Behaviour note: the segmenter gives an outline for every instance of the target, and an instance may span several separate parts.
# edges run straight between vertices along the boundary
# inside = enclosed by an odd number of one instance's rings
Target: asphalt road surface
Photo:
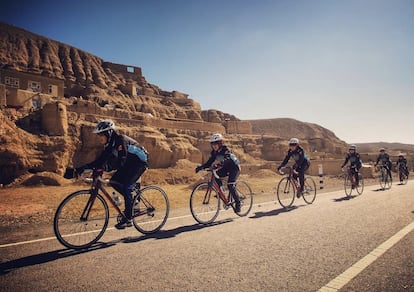
[[[221,212],[215,223],[207,226],[196,224],[188,209],[172,210],[167,223],[161,231],[150,236],[141,235],[133,227],[120,231],[109,228],[99,243],[88,250],[74,251],[63,248],[54,237],[50,237],[32,242],[27,238],[22,242],[0,245],[0,291],[191,291],[339,291],[414,291],[414,182],[410,181],[406,186],[393,185],[389,191],[377,190],[377,186],[366,187],[362,196],[346,199],[342,191],[320,194],[312,205],[306,205],[302,199],[295,200],[295,207],[290,210],[283,210],[273,197],[262,195],[255,197],[255,204],[250,214],[242,218],[236,216],[229,210]]]

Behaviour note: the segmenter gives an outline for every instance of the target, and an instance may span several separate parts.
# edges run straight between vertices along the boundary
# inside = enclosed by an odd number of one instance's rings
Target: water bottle
[[[220,186],[221,191],[224,195],[225,194],[225,190],[224,186]]]
[[[116,206],[120,206],[122,202],[121,201],[120,197],[114,192],[113,191],[112,196],[113,200],[116,205]]]

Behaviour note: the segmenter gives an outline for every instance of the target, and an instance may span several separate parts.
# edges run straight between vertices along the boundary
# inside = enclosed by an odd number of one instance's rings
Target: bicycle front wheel
[[[345,177],[344,183],[344,187],[345,193],[347,197],[350,197],[352,193],[352,181],[350,175],[346,174]]]
[[[169,201],[167,195],[164,190],[157,186],[147,186],[139,191],[138,195],[135,196],[133,206],[133,223],[135,228],[140,232],[144,234],[150,234],[159,231],[163,227],[167,220],[169,213]]]
[[[277,188],[277,198],[281,206],[285,208],[289,208],[293,204],[296,192],[295,188],[287,177],[283,177],[279,182]]]
[[[213,222],[217,217],[219,213],[219,206],[220,202],[217,193],[211,188],[207,182],[203,182],[195,186],[191,194],[190,199],[190,210],[193,217],[198,223],[203,224],[207,224]]]
[[[364,180],[362,174],[358,173],[359,177],[359,181],[357,187],[356,185],[356,190],[359,196],[360,195],[363,193],[364,187]]]
[[[401,171],[399,172],[400,184],[403,185],[407,184],[408,177],[407,176],[404,172],[405,171]]]
[[[240,203],[240,212],[236,212],[237,215],[241,217],[245,216],[249,213],[252,208],[253,202],[253,194],[251,188],[247,182],[243,181],[237,181],[235,185],[237,193],[239,197]]]
[[[308,204],[312,204],[314,201],[316,197],[316,184],[312,177],[306,176],[308,177],[305,177],[304,185],[304,189],[302,194],[304,201]]]
[[[54,217],[54,232],[59,242],[68,248],[77,249],[87,248],[99,240],[103,235],[107,227],[109,219],[109,210],[106,202],[101,195],[97,194],[96,196],[91,194],[90,190],[83,190],[71,194],[64,199],[58,207]]]

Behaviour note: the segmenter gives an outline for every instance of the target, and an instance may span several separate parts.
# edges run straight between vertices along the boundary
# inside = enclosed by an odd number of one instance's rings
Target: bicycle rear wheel
[[[249,213],[252,208],[253,200],[253,194],[251,188],[247,182],[243,181],[237,181],[235,185],[240,202],[240,212],[236,212],[237,215],[241,217],[245,216]]]
[[[386,171],[381,171],[380,177],[379,177],[381,189],[382,187],[383,191],[386,187],[386,184],[388,177],[386,173],[384,172]]]
[[[403,185],[407,184],[408,177],[407,176],[404,172],[405,171],[399,171],[400,184]]]
[[[190,199],[190,210],[193,217],[198,223],[203,224],[207,224],[213,222],[217,217],[219,213],[219,209],[220,201],[218,197],[219,195],[211,188],[207,182],[203,182],[195,186],[191,194]]]
[[[287,208],[291,207],[294,201],[296,191],[289,179],[286,176],[279,181],[277,188],[277,198],[279,202],[282,207]]]
[[[312,177],[308,176],[305,177],[304,185],[304,189],[302,194],[304,201],[308,204],[312,204],[314,201],[316,197],[316,184]]]
[[[169,201],[167,195],[163,189],[157,186],[148,186],[138,191],[138,194],[135,196],[133,206],[133,223],[135,228],[140,232],[144,234],[150,234],[159,231],[163,227],[167,220],[169,213]]]
[[[89,190],[83,190],[71,194],[65,198],[57,208],[54,218],[54,232],[59,242],[68,248],[77,249],[87,248],[99,240],[103,235],[107,227],[109,219],[109,210],[106,202],[100,194],[93,196]]]
[[[350,197],[352,193],[352,182],[351,177],[347,174],[346,173],[344,183],[344,187],[345,193],[347,197]]]
[[[359,178],[359,182],[357,186],[356,187],[357,194],[360,195],[363,193],[364,187],[364,181],[363,177],[361,173],[358,173]]]

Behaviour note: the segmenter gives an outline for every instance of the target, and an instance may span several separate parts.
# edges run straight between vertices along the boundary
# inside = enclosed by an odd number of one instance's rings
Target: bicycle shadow
[[[282,208],[269,211],[265,212],[255,212],[255,214],[254,215],[249,217],[249,218],[254,219],[260,218],[268,216],[276,216],[282,213],[286,213],[294,210],[300,207],[297,206],[293,206],[289,208]]]
[[[168,230],[161,230],[157,232],[152,234],[148,234],[135,237],[127,237],[120,240],[124,243],[132,243],[139,242],[144,240],[153,239],[164,239],[176,237],[179,234],[187,232],[190,232],[210,227],[216,226],[234,221],[230,218],[216,221],[209,224],[201,225],[203,224],[195,224],[183,226]]]
[[[334,198],[333,201],[336,202],[348,201],[357,197],[359,196],[356,195],[352,195],[350,196],[346,196],[339,198]]]
[[[388,189],[386,188],[380,188],[372,190],[374,192],[384,191]]]
[[[0,263],[0,275],[4,275],[9,273],[17,269],[26,267],[45,263],[53,261],[60,259],[98,250],[116,245],[119,240],[110,242],[104,243],[99,242],[90,247],[81,250],[63,249],[32,255],[9,261],[8,262]]]

